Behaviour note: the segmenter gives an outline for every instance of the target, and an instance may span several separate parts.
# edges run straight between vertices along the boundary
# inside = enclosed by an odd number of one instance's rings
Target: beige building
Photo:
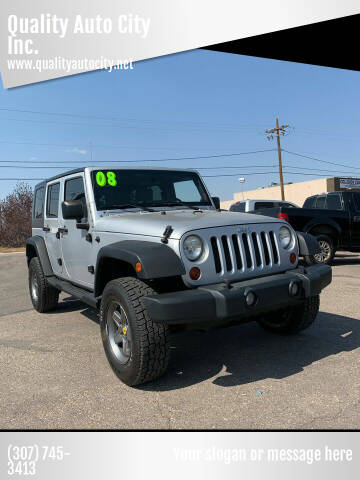
[[[292,202],[301,207],[307,197],[317,194],[339,190],[353,188],[360,189],[360,178],[348,178],[332,177],[330,178],[324,178],[302,182],[289,184],[284,185],[285,195],[285,200]],[[248,199],[256,199],[281,200],[281,191],[280,186],[275,186],[271,187],[235,193],[232,200],[224,201],[221,202],[221,208],[228,209],[232,203]]]

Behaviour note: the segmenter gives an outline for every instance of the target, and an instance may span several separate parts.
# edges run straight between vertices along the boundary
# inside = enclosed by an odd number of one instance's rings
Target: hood
[[[254,224],[281,222],[274,218],[252,214],[235,212],[210,210],[196,211],[185,209],[183,210],[167,210],[165,215],[159,212],[142,212],[110,213],[103,217],[98,218],[96,222],[96,231],[101,231],[162,237],[165,229],[169,224],[173,229],[170,239],[180,239],[184,233],[194,230],[224,226]]]

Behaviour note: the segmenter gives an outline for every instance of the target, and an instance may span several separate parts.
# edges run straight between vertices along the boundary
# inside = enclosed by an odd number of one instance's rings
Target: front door
[[[71,282],[86,287],[92,288],[94,283],[94,275],[91,268],[92,249],[93,248],[91,231],[78,228],[78,222],[74,219],[63,219],[61,211],[61,221],[62,225],[61,234],[61,246],[64,265],[64,274]],[[85,217],[80,222],[85,224],[88,220],[87,215],[87,204],[84,186],[84,179],[82,174],[75,174],[64,179],[63,196],[64,201],[80,200],[84,206]]]
[[[59,221],[61,185],[62,184],[58,181],[47,184],[46,197],[45,203],[44,234],[43,236],[45,241],[50,262],[55,275],[62,276],[63,269],[63,265],[61,251],[61,246],[58,231],[59,225]]]

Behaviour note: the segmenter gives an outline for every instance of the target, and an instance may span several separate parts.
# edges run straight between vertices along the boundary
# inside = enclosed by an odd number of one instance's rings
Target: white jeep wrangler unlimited
[[[120,379],[128,385],[136,385],[155,379],[165,372],[169,359],[169,332],[176,329],[207,329],[213,326],[237,324],[254,319],[267,330],[283,334],[297,332],[307,327],[314,321],[319,309],[319,294],[331,281],[331,269],[328,265],[298,266],[299,255],[312,255],[319,252],[317,241],[310,235],[295,232],[285,221],[250,214],[221,211],[218,197],[211,198],[199,174],[191,170],[142,168],[86,167],[65,173],[38,184],[35,188],[33,207],[33,236],[27,240],[26,252],[29,269],[29,287],[32,303],[37,311],[44,312],[57,308],[59,292],[63,291],[100,310],[100,326],[104,349],[111,366]]]

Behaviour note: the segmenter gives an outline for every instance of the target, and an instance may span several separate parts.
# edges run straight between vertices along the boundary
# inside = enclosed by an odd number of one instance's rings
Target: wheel
[[[29,288],[31,300],[34,307],[38,312],[42,313],[53,310],[57,307],[59,295],[60,292],[49,284],[44,274],[38,256],[31,259],[29,266]]]
[[[258,320],[259,325],[263,327],[266,330],[274,333],[283,334],[292,334],[297,333],[309,327],[314,321],[319,311],[320,299],[318,295],[306,299],[302,304],[289,307],[285,309],[274,312]]]
[[[327,235],[322,234],[316,236],[317,241],[318,240],[321,250],[319,254],[314,255],[305,257],[305,260],[308,265],[312,265],[316,263],[331,264],[335,255],[336,251],[333,240]]]
[[[146,309],[143,305],[141,300],[144,296],[155,294],[154,290],[142,281],[132,277],[126,277],[110,281],[106,286],[103,293],[100,310],[100,327],[103,344],[107,358],[116,375],[126,384],[130,386],[138,385],[155,379],[161,376],[167,368],[170,350],[168,326],[160,324],[153,323],[149,317]]]

